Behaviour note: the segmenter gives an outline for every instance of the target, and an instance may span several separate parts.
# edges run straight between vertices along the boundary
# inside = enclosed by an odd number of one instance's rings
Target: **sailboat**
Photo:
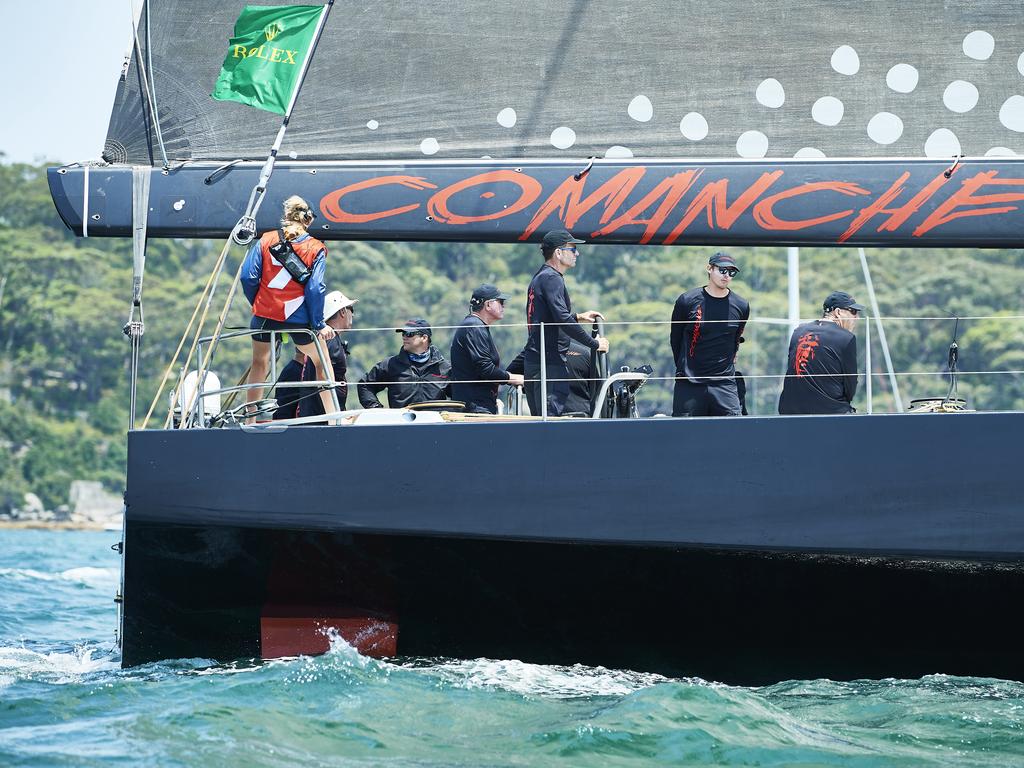
[[[532,662],[604,665],[747,684],[795,678],[912,677],[933,672],[1024,679],[1012,606],[1024,593],[1024,530],[1014,453],[1024,414],[1007,412],[693,419],[570,419],[319,426],[133,429],[129,435],[120,638],[125,666],[174,657],[261,658],[324,651],[335,633],[371,656],[516,658]],[[273,229],[281,200],[297,192],[315,205],[320,239],[537,243],[546,230],[563,227],[591,242],[660,245],[997,247],[1018,246],[1024,225],[1023,31],[1017,9],[993,0],[944,9],[925,2],[696,3],[672,1],[450,2],[344,4],[325,25],[254,227]],[[274,115],[209,97],[242,1],[170,0],[144,8],[131,64],[117,91],[101,163],[49,169],[50,190],[61,219],[81,237],[134,237],[139,301],[146,238],[236,236],[280,121]],[[348,457],[338,475],[291,483],[277,458],[326,453]],[[461,469],[443,493],[416,493],[405,473],[449,478],[457,461]]]

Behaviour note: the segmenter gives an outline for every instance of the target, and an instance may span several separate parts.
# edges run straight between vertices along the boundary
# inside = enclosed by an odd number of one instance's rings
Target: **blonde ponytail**
[[[293,240],[306,233],[307,228],[313,219],[313,214],[307,202],[298,195],[293,195],[284,202],[284,211],[281,225],[287,240]]]

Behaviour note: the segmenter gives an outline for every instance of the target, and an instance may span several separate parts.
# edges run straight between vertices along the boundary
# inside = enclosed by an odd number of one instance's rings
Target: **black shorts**
[[[313,333],[308,327],[301,324],[278,321],[253,315],[250,325],[251,330],[264,330],[287,331],[296,345],[305,345],[312,344],[314,340]],[[268,333],[253,334],[253,340],[265,343],[269,343],[272,335]]]
[[[741,416],[741,405],[735,380],[728,380],[705,384],[696,384],[685,379],[675,381],[673,404],[673,416]]]

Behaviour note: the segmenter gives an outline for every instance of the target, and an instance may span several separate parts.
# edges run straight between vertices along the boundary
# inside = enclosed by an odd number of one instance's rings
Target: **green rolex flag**
[[[325,6],[246,6],[238,18],[221,71],[211,96],[219,100],[231,100],[280,114],[285,114],[304,62],[309,55],[318,22]]]

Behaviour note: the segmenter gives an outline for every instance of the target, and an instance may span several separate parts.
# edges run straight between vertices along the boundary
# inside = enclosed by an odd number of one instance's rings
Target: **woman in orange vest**
[[[241,279],[244,292],[254,311],[250,329],[288,331],[298,349],[313,361],[318,380],[334,381],[331,367],[324,368],[314,342],[314,333],[326,343],[336,332],[323,321],[325,289],[324,280],[326,249],[323,243],[309,235],[307,230],[315,217],[306,201],[297,195],[285,200],[281,229],[268,232],[250,247],[243,265]],[[270,333],[256,333],[252,340],[252,361],[248,384],[262,384],[266,380],[270,366]],[[330,389],[326,388],[319,393],[326,414],[335,412]],[[247,402],[254,402],[263,398],[263,386],[247,389]],[[287,247],[282,254],[282,237],[296,257],[286,269]],[[312,395],[313,390],[307,389],[303,395]]]

